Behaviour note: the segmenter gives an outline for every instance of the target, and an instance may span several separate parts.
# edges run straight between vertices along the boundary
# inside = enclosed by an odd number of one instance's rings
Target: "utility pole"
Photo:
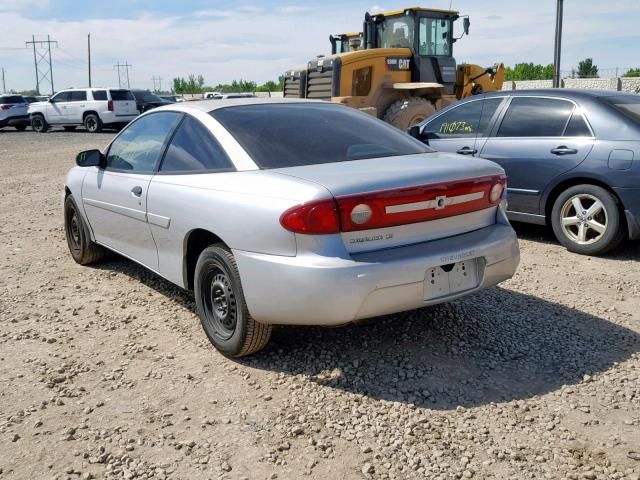
[[[5,70],[3,66],[2,68],[2,93],[6,93],[7,89],[6,91],[5,76]]]
[[[126,88],[130,88],[129,68],[133,66],[125,61],[124,65],[119,62],[114,66],[118,73],[118,78],[119,88],[123,88],[126,84]]]
[[[162,83],[162,78],[159,76],[157,77],[153,76],[152,79],[154,86],[154,91],[162,91],[162,86],[161,81]],[[158,82],[157,87],[156,85],[156,81]]]
[[[88,85],[91,89],[92,86],[91,71],[91,42],[90,35],[89,33],[87,37],[88,55]]]
[[[50,39],[50,35],[47,35],[47,40],[35,40],[35,35],[32,35],[32,41],[25,42],[26,46],[32,45],[33,49],[34,64],[36,77],[36,90],[39,96],[40,94],[40,86],[44,80],[50,84],[51,90],[51,95],[55,92],[54,88],[51,51],[51,44],[55,44],[57,47],[58,42]]]
[[[561,56],[562,25],[563,21],[563,0],[557,0],[556,24],[555,33],[554,62],[553,88],[560,88],[561,76],[560,70]]]

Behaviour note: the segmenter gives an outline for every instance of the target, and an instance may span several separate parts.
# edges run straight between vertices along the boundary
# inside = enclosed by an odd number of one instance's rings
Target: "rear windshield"
[[[135,100],[135,98],[131,92],[132,91],[126,90],[110,90],[111,98],[114,101],[131,100]]]
[[[603,101],[609,104],[628,118],[636,123],[640,124],[640,98],[632,95],[623,95],[619,96],[614,96],[600,97]]]
[[[382,157],[423,153],[433,150],[399,130],[369,115],[348,107],[325,103],[282,103],[278,104],[260,104],[225,107],[211,111],[210,115],[220,122],[235,138],[259,166],[264,169],[289,167]]]
[[[17,96],[0,96],[0,103],[5,104],[19,104],[26,103],[23,97],[21,96],[15,95]]]

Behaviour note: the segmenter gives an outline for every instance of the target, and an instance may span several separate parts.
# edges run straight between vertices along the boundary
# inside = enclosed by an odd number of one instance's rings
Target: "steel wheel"
[[[234,291],[228,277],[222,269],[216,268],[210,272],[202,286],[203,290],[208,290],[203,292],[204,305],[207,319],[217,336],[224,340],[229,340],[235,331],[237,323],[237,304]]]
[[[608,224],[608,216],[607,211],[603,203],[597,197],[587,194],[578,194],[569,198],[563,205],[561,212],[561,223],[564,234],[571,240],[581,245],[588,245],[597,242],[605,234]]]
[[[72,250],[76,252],[80,252],[82,238],[81,240],[80,226],[77,213],[75,209],[71,209],[70,214],[71,217],[69,221],[68,233],[69,245]]]

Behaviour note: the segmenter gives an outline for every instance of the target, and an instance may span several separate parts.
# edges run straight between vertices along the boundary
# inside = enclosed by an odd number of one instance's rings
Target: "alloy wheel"
[[[605,234],[608,224],[608,217],[606,209],[602,201],[593,195],[585,194],[578,194],[569,198],[564,204],[561,210],[561,220],[562,230],[567,237],[574,242],[583,245],[591,244],[597,242]]]

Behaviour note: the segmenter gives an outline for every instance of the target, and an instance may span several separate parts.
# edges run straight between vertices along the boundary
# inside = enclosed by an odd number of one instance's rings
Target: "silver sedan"
[[[274,324],[336,325],[448,301],[504,281],[513,275],[519,262],[518,241],[504,213],[505,174],[500,167],[490,161],[434,152],[426,145],[372,117],[351,108],[323,102],[246,99],[231,101],[207,101],[168,105],[143,114],[117,135],[104,151],[92,150],[80,153],[66,178],[64,211],[66,236],[73,260],[83,265],[99,261],[108,250],[119,253],[183,288],[193,290],[203,328],[211,342],[225,355],[236,357],[254,353],[267,344]]]

